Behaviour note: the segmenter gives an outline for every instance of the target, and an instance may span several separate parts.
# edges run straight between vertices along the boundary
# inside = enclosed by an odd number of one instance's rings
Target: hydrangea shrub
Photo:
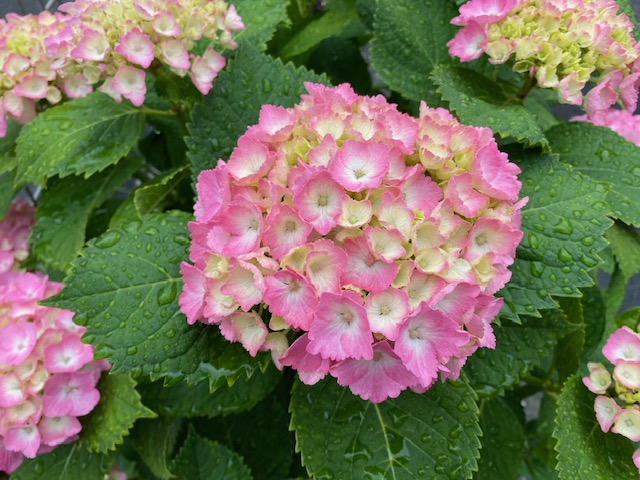
[[[0,474],[15,479],[193,478],[480,479],[626,479],[638,476],[638,359],[636,353],[640,315],[628,285],[640,270],[640,150],[634,129],[639,79],[636,20],[627,0],[314,1],[76,0],[37,15],[8,14],[0,23]]]

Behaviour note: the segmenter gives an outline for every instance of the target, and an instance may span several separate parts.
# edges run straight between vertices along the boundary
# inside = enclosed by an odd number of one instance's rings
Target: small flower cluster
[[[24,261],[28,257],[29,244],[28,240],[35,220],[35,211],[33,207],[23,200],[15,200],[12,204],[0,223],[0,276],[8,272],[19,267],[20,262]]]
[[[615,331],[608,339],[602,351],[603,355],[614,365],[613,376],[614,383],[612,387],[612,376],[604,365],[600,363],[588,362],[589,376],[583,378],[583,383],[593,393],[597,394],[594,405],[597,420],[603,432],[611,431],[624,436],[635,442],[640,442],[640,335],[626,326]],[[633,453],[633,460],[640,473],[640,448]]]
[[[636,107],[640,75],[638,71],[640,48],[632,35],[633,25],[626,15],[618,13],[618,6],[614,0],[472,0],[460,7],[460,14],[450,22],[463,27],[447,45],[451,54],[466,62],[478,58],[485,52],[493,63],[502,63],[513,57],[515,71],[529,74],[541,87],[557,89],[560,102],[577,105],[584,104],[585,111],[591,116],[608,109],[619,99],[627,109],[634,111]],[[594,74],[598,74],[598,85],[583,98],[581,91]]]
[[[91,93],[100,82],[100,90],[119,101],[124,97],[138,107],[142,104],[146,95],[145,70],[163,63],[180,76],[189,74],[195,86],[204,94],[208,93],[217,74],[225,65],[224,57],[208,45],[202,55],[188,54],[200,39],[230,49],[238,47],[231,35],[245,27],[234,9],[221,0],[77,0],[61,5],[57,13],[42,12],[38,16],[9,14],[0,24],[0,134],[4,137],[7,117],[24,124],[35,116],[36,101],[45,100],[52,105],[58,103],[64,94],[67,98],[79,98]]]
[[[12,262],[13,270],[0,268],[0,471],[10,473],[19,466],[24,456],[30,458],[51,450],[58,445],[73,440],[82,427],[76,417],[88,414],[98,403],[100,395],[96,388],[101,372],[109,367],[104,361],[93,361],[93,346],[82,344],[80,337],[85,329],[72,323],[73,311],[38,306],[38,302],[56,293],[63,287],[51,281],[43,274],[16,271],[17,263]],[[9,213],[0,224],[0,239],[3,252],[14,252],[16,260],[23,259],[29,227],[33,222],[33,209],[21,203],[15,203]]]
[[[215,169],[202,172],[198,178],[190,257],[194,265],[183,263],[181,269],[185,284],[179,303],[189,322],[216,324],[228,341],[239,341],[253,356],[260,350],[270,350],[277,366],[292,366],[306,384],[313,384],[329,373],[359,396],[377,403],[399,395],[406,387],[425,392],[437,378],[457,378],[466,358],[479,347],[495,347],[491,323],[503,303],[492,295],[510,279],[509,268],[521,237],[518,168],[499,151],[490,130],[460,125],[448,111],[421,106],[419,120],[401,113],[382,97],[357,96],[347,83],[334,88],[306,83],[307,94],[293,109],[264,105],[257,124],[247,129],[227,162],[219,161]],[[289,348],[287,333],[291,331],[302,333]],[[271,314],[267,329],[261,314],[266,307]]]
[[[635,115],[628,110],[609,109],[600,113],[592,119],[585,115],[572,118],[571,121],[586,121],[598,126],[608,127],[630,142],[634,143],[635,145],[640,146],[640,115]]]

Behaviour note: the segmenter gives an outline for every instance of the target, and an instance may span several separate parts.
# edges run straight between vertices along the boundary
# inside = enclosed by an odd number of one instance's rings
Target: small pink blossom
[[[154,58],[154,46],[149,37],[138,28],[134,28],[120,38],[114,50],[115,52],[122,55],[130,62],[139,65],[144,68],[148,68],[151,64]]]
[[[109,87],[118,94],[131,101],[132,104],[136,106],[141,106],[144,101],[146,93],[145,72],[136,68],[128,66],[120,66]]]
[[[602,351],[604,355],[609,361],[615,365],[625,361],[636,362],[640,361],[640,335],[632,331],[629,327],[623,326],[614,332],[608,339]]]

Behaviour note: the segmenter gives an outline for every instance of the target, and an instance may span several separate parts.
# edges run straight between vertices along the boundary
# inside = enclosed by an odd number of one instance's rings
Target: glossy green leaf
[[[212,417],[236,413],[251,409],[271,392],[281,377],[280,372],[271,364],[263,374],[260,370],[255,371],[251,377],[241,376],[231,385],[223,385],[213,393],[209,394],[209,386],[205,381],[190,388],[185,382],[172,386],[163,386],[162,381],[140,386],[143,397],[144,403],[159,413],[167,416],[184,417]]]
[[[300,101],[300,94],[304,93],[303,82],[308,81],[327,84],[325,76],[319,76],[303,68],[296,68],[291,64],[283,65],[281,61],[259,53],[251,45],[243,44],[235,57],[214,82],[213,93],[204,98],[202,104],[195,107],[192,116],[192,122],[188,128],[191,136],[186,139],[189,150],[188,156],[192,163],[194,176],[204,169],[213,168],[219,159],[228,159],[240,136],[245,133],[247,126],[257,123],[262,105],[267,104],[291,107]]]
[[[342,0],[338,2],[333,2],[336,8],[327,7],[322,13],[307,24],[299,31],[294,34],[280,50],[279,55],[282,59],[287,59],[306,52],[316,46],[322,41],[326,39],[339,34],[344,30],[346,26],[353,22],[359,22],[359,17],[356,5],[355,0]]]
[[[585,366],[588,361],[593,361],[597,354],[602,355],[599,346],[604,337],[606,322],[606,307],[603,299],[602,292],[598,286],[581,289],[584,296],[580,299],[584,316],[585,330],[585,342],[581,364]]]
[[[103,374],[98,384],[98,389],[101,395],[99,403],[83,421],[83,427],[81,435],[81,441],[88,450],[104,453],[115,449],[116,445],[122,444],[124,436],[128,435],[135,421],[141,418],[152,418],[157,415],[141,403],[140,396],[136,390],[136,382],[127,375]]]
[[[551,129],[546,133],[553,151],[559,154],[561,160],[572,165],[573,170],[580,172],[596,180],[608,183],[611,187],[607,196],[607,200],[613,216],[630,225],[640,225],[640,166],[637,161],[640,156],[640,148],[620,136],[609,128],[596,126],[585,122],[571,122],[559,125]]]
[[[557,440],[558,463],[557,467],[560,480],[591,479],[627,479],[636,478],[638,473],[631,459],[633,451],[632,443],[628,439],[613,433],[603,433],[597,423],[593,405],[595,395],[588,391],[578,376],[573,376],[566,381],[558,402],[558,407],[555,421],[556,425],[553,435]]]
[[[113,457],[90,452],[82,447],[78,442],[59,446],[50,453],[39,455],[33,459],[25,459],[22,464],[11,476],[11,480],[68,480],[72,479],[93,480],[103,480],[113,463]]]
[[[252,409],[244,413],[215,418],[211,420],[194,424],[199,433],[226,446],[243,457],[246,464],[251,469],[255,480],[263,480],[282,479],[286,478],[292,465],[294,449],[294,435],[288,430],[290,419],[286,405],[271,395]]]
[[[602,234],[613,222],[607,217],[606,190],[604,185],[578,172],[574,172],[554,155],[511,155],[512,161],[516,161],[523,171],[519,178],[522,183],[521,197],[528,197],[528,203],[522,208],[522,224],[523,238],[517,250],[515,263],[511,268],[513,276],[501,293],[505,300],[502,314],[516,320],[521,315],[539,315],[538,310],[557,306],[551,295],[574,297],[581,295],[579,288],[593,285],[593,281],[588,272],[600,264],[599,251],[607,246]]]
[[[83,174],[85,178],[117,162],[127,154],[140,138],[144,125],[144,114],[128,102],[118,103],[108,96],[98,91],[89,95],[52,108],[40,114],[22,129],[18,138],[16,153],[18,165],[16,183],[22,185],[29,183],[42,184],[46,179],[57,175],[61,177]]]
[[[39,198],[35,225],[30,239],[32,250],[40,260],[54,268],[65,271],[81,250],[85,242],[85,230],[93,212],[117,190],[142,165],[138,160],[128,159],[87,179],[77,176],[52,179]]]
[[[171,170],[158,177],[151,182],[135,190],[134,195],[134,201],[137,213],[141,217],[147,214],[151,213],[165,201],[166,197],[173,193],[176,188],[189,174],[189,169],[185,165]]]
[[[523,317],[522,325],[511,322],[504,322],[500,325],[493,325],[496,341],[496,349],[481,348],[468,358],[463,370],[467,376],[470,384],[479,396],[484,397],[502,395],[504,391],[515,387],[519,382],[521,377],[537,366],[550,355],[553,347],[568,331],[568,326],[564,317],[558,310],[545,310],[541,318]]]
[[[96,346],[95,356],[109,358],[113,373],[130,373],[134,376],[149,375],[151,379],[165,378],[170,382],[178,382],[184,379],[194,384],[207,379],[212,390],[257,367],[266,354],[251,358],[238,343],[230,343],[223,339],[216,328],[202,324],[188,325],[185,317],[179,310],[177,299],[182,287],[182,280],[179,269],[181,261],[187,259],[187,250],[190,243],[186,224],[192,217],[182,212],[172,212],[165,214],[152,214],[123,228],[111,229],[97,239],[90,242],[72,266],[71,272],[64,282],[65,288],[55,296],[47,300],[45,304],[75,311],[74,321],[87,327],[84,340]]]
[[[6,172],[13,170],[17,165],[15,154],[16,146],[16,142],[23,126],[12,120],[7,120],[7,127],[5,137],[0,138],[0,174]]]
[[[155,476],[163,480],[167,480],[175,477],[170,468],[170,459],[175,448],[176,441],[182,425],[182,420],[178,418],[164,417],[163,416],[153,419],[143,419],[137,422],[131,436],[133,442],[133,446],[140,456],[144,463]]]
[[[504,400],[499,398],[480,401],[480,427],[483,433],[481,438],[482,446],[480,459],[478,463],[478,471],[473,477],[477,480],[511,480],[516,479],[524,465],[524,457],[526,446],[524,426],[521,421],[515,414]]]
[[[451,2],[412,0],[378,0],[374,19],[374,37],[371,48],[371,61],[377,75],[392,89],[413,100],[424,100],[431,106],[440,105],[440,99],[436,92],[436,86],[429,77],[432,71],[438,64],[451,62],[453,58],[449,55],[445,40],[453,37],[457,28],[449,23],[458,11]]]
[[[585,326],[584,313],[581,300],[580,298],[565,298],[558,298],[558,300],[567,320],[567,324],[571,331],[566,335],[560,339],[556,348],[555,365],[561,383],[575,372],[582,364],[582,355],[584,350],[585,340]]]
[[[286,0],[262,0],[258,2],[254,0],[235,0],[231,3],[236,7],[238,13],[241,17],[246,29],[233,35],[236,41],[250,42],[260,50],[264,50],[267,42],[271,39],[278,25],[288,21],[286,9],[289,2]]]
[[[292,415],[291,428],[296,431],[297,450],[301,451],[303,464],[314,479],[335,479],[392,478],[397,480],[425,478],[435,479],[470,478],[477,465],[479,442],[478,410],[473,391],[464,381],[443,383],[437,382],[424,394],[420,395],[407,391],[396,399],[389,399],[379,404],[364,401],[350,393],[348,389],[337,385],[334,379],[328,378],[309,388],[298,381],[293,388],[290,409]]]
[[[249,470],[238,455],[219,444],[208,440],[199,436],[191,426],[188,431],[186,440],[173,461],[172,469],[180,479],[207,480],[248,480],[252,478]]]
[[[15,195],[15,191],[13,187],[13,183],[15,178],[15,172],[7,172],[0,175],[0,218],[4,217]]]
[[[450,65],[439,65],[433,71],[431,78],[438,87],[438,91],[444,100],[448,102],[450,109],[454,111],[462,123],[482,127],[488,127],[503,138],[513,137],[520,142],[532,145],[547,146],[547,141],[544,136],[535,116],[518,101],[508,99],[502,92],[500,86],[482,75],[472,70]]]

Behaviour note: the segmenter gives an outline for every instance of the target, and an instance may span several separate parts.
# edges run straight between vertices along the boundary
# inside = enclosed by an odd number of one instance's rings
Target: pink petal
[[[268,306],[271,313],[282,316],[289,325],[295,328],[309,329],[312,319],[317,307],[318,300],[312,286],[310,286],[306,279],[296,272],[292,270],[282,270],[271,276],[265,277],[265,284],[264,301]]]
[[[77,335],[72,334],[64,337],[62,341],[45,349],[44,356],[44,365],[50,373],[61,373],[74,372],[78,370],[86,364],[93,360],[93,347],[83,343]]]
[[[38,329],[32,322],[24,322],[17,324],[10,324],[0,328],[0,364],[13,365],[20,365],[31,353],[36,343]]]
[[[308,353],[307,348],[309,341],[308,334],[305,333],[294,342],[280,359],[281,365],[290,366],[298,371],[301,381],[308,385],[313,385],[326,376],[330,368],[330,360],[324,358],[320,355]]]
[[[417,382],[417,378],[405,368],[402,362],[392,350],[386,341],[376,343],[373,347],[373,358],[369,360],[349,358],[333,366],[330,371],[331,375],[337,378],[338,383],[342,386],[348,386],[353,394],[358,395],[365,400],[369,400],[374,403],[379,403],[389,398],[397,398],[402,390]]]
[[[309,330],[309,344],[306,350],[312,354],[319,354],[323,357],[338,361],[348,358],[357,358],[371,359],[373,354],[371,345],[372,341],[372,335],[368,324],[366,311],[361,305],[357,303],[346,292],[340,295],[325,292],[320,298],[315,316]]]
[[[138,28],[133,28],[130,32],[120,37],[119,41],[114,50],[117,53],[122,55],[130,62],[141,66],[146,69],[150,66],[154,58],[154,46],[149,37]]]
[[[228,166],[229,175],[245,184],[256,182],[266,174],[274,163],[275,157],[275,153],[269,150],[263,143],[254,140],[246,136],[242,136],[238,141],[238,145],[233,151],[229,159]]]
[[[615,331],[608,339],[602,351],[604,356],[612,363],[616,365],[624,361],[635,362],[640,361],[640,336],[633,331],[628,327],[625,326]]]
[[[382,333],[390,341],[395,341],[398,335],[400,327],[409,314],[409,310],[408,295],[404,291],[393,288],[390,288],[379,293],[370,293],[367,297],[365,306],[370,327],[373,333]]]
[[[389,168],[389,149],[387,145],[368,142],[358,142],[351,140],[346,140],[329,165],[329,171],[334,179],[347,190],[355,192],[378,187],[381,183]]]
[[[9,428],[4,437],[4,446],[7,450],[15,452],[21,452],[26,458],[35,458],[37,452],[40,446],[41,439],[38,429],[34,426],[25,426],[23,427],[19,427]]]
[[[179,297],[178,302],[181,310],[187,317],[187,323],[193,324],[202,317],[204,306],[205,296],[207,289],[207,284],[206,279],[201,270],[183,261],[180,266],[180,272],[184,282],[183,290]]]
[[[71,437],[77,434],[81,431],[81,425],[77,418],[72,416],[63,416],[61,417],[46,417],[41,420],[38,425],[38,429],[43,443],[52,446],[56,446],[64,442]]]
[[[63,373],[54,375],[48,379],[44,387],[43,402],[43,413],[47,416],[53,417],[60,416],[83,416],[89,413],[98,404],[101,395],[95,387],[95,380],[91,372],[76,372],[74,373]]]
[[[479,58],[483,52],[483,47],[486,43],[487,39],[487,35],[484,28],[474,21],[469,21],[462,29],[457,32],[453,39],[446,43],[450,55],[457,57],[463,62],[467,62]]]
[[[365,237],[358,237],[354,239],[348,239],[343,243],[343,247],[348,256],[342,279],[343,283],[350,284],[371,292],[380,292],[388,288],[398,273],[398,265],[395,263],[387,263],[376,258],[374,254],[370,251]]]
[[[269,248],[271,254],[275,259],[280,260],[294,248],[305,243],[313,228],[309,223],[301,219],[299,215],[289,206],[285,204],[278,204],[273,206],[266,220],[268,226],[263,236],[263,244]]]
[[[313,176],[303,184],[304,186],[298,194],[294,195],[293,204],[298,211],[301,217],[312,225],[319,234],[326,235],[336,225],[339,217],[342,212],[342,206],[348,197],[342,187],[336,183],[325,170],[313,175]]]
[[[136,68],[128,66],[120,66],[117,72],[110,83],[110,88],[115,92],[130,100],[134,106],[140,106],[143,104],[146,93],[145,72]]]
[[[177,69],[188,70],[191,66],[189,55],[182,42],[176,39],[171,39],[162,41],[159,46],[161,52],[164,60],[169,66]]]
[[[603,432],[608,432],[613,424],[617,416],[621,411],[621,409],[613,399],[603,396],[599,396],[595,398],[594,407],[597,420]]]

